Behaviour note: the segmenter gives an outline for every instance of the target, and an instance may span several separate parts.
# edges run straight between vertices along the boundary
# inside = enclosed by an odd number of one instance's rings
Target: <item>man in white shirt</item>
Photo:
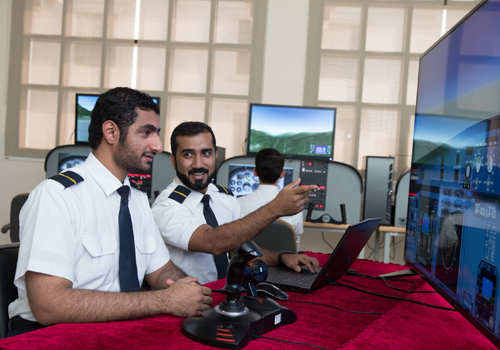
[[[239,197],[238,201],[240,205],[242,215],[245,216],[253,212],[276,198],[279,192],[278,181],[285,176],[285,170],[283,170],[285,160],[279,151],[272,148],[266,148],[259,151],[256,156],[255,161],[256,166],[253,173],[259,178],[259,186],[254,192],[248,195]],[[280,219],[289,223],[294,229],[298,239],[303,232],[303,214],[301,212],[291,216],[280,217]]]
[[[155,224],[149,206],[147,195],[128,179],[127,173],[150,171],[154,155],[163,149],[159,134],[159,109],[149,95],[127,88],[116,88],[101,94],[92,112],[88,135],[92,151],[84,163],[40,183],[31,193],[20,214],[20,248],[15,280],[20,297],[9,305],[9,337],[56,323],[117,321],[167,313],[183,317],[200,315],[213,302],[210,289],[197,284],[198,279],[186,276],[172,261]],[[139,291],[144,278],[154,291]]]
[[[300,179],[286,186],[274,200],[248,216],[242,217],[238,202],[229,190],[212,183],[215,172],[216,148],[215,137],[211,128],[207,124],[196,122],[183,122],[175,128],[170,139],[172,150],[171,159],[178,176],[158,197],[152,207],[154,217],[175,264],[186,273],[198,276],[201,284],[225,277],[224,260],[227,267],[227,253],[233,251],[241,244],[252,239],[266,227],[281,216],[291,215],[301,211],[309,201],[308,196],[309,192],[315,189],[316,185],[297,187]],[[260,248],[265,255],[261,259],[269,266],[282,264],[297,271],[301,269],[299,264],[306,264],[312,272],[318,272],[318,261],[306,255],[292,253],[287,251],[273,252]],[[215,224],[209,223],[204,211],[208,206],[217,220]]]

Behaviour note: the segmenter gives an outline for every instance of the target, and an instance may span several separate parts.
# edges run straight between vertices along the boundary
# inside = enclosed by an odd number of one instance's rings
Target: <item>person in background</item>
[[[245,216],[253,212],[276,198],[279,192],[278,181],[285,176],[285,170],[283,170],[285,160],[281,153],[275,149],[271,148],[266,148],[259,151],[256,156],[255,161],[254,175],[259,178],[259,187],[252,193],[245,196],[238,197],[238,201],[240,206],[242,215]],[[298,242],[303,231],[303,214],[300,212],[294,215],[281,217],[279,219],[286,221],[294,228]]]

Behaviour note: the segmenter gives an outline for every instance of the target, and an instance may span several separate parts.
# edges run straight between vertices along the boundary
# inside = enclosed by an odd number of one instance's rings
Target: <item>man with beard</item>
[[[235,197],[226,189],[211,183],[215,173],[216,143],[212,129],[206,124],[198,122],[183,122],[175,128],[170,139],[172,151],[171,159],[178,176],[158,197],[152,207],[154,217],[175,264],[186,273],[198,276],[202,284],[225,277],[228,262],[227,253],[233,251],[241,244],[252,239],[266,227],[281,216],[293,215],[301,211],[309,201],[308,194],[315,189],[316,185],[296,187],[300,182],[300,178],[284,188],[274,200],[247,216],[242,217],[239,205]],[[281,264],[300,272],[300,264],[306,264],[313,273],[318,271],[318,263],[316,259],[300,254],[293,254],[287,251],[273,252],[260,248],[265,255],[261,259],[269,266]]]
[[[199,285],[196,278],[187,276],[174,265],[154,222],[147,197],[128,177],[128,172],[149,172],[154,155],[163,150],[159,135],[159,109],[149,95],[127,88],[116,88],[101,94],[92,112],[89,130],[89,140],[92,151],[84,163],[40,183],[31,193],[20,214],[20,249],[15,281],[20,297],[9,305],[9,337],[56,323],[115,321],[168,313],[183,317],[199,315],[212,304],[211,290]],[[139,291],[144,278],[154,291]]]

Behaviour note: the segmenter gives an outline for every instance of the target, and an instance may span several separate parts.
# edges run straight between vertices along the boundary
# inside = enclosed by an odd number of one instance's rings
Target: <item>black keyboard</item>
[[[313,282],[318,275],[318,273],[312,273],[307,269],[302,269],[300,273],[292,273],[288,275],[286,275],[280,276],[275,278],[275,282],[285,284],[291,283],[301,285],[307,285]]]

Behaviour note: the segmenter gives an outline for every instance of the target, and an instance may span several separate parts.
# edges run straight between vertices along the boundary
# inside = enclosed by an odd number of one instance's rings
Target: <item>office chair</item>
[[[297,253],[297,248],[296,235],[294,230],[292,226],[288,223],[282,220],[278,219],[272,223],[267,227],[252,240],[259,246],[272,251],[288,250]]]
[[[10,229],[10,237],[12,242],[19,242],[19,214],[23,205],[26,201],[28,197],[29,193],[25,193],[17,195],[13,198],[11,202],[10,215],[10,222],[2,227],[1,230],[2,233],[7,233]]]
[[[4,338],[7,336],[9,319],[8,312],[8,307],[11,302],[18,298],[18,294],[17,289],[13,282],[15,274],[17,261],[18,257],[19,243],[17,242],[12,244],[0,245],[0,338]]]

